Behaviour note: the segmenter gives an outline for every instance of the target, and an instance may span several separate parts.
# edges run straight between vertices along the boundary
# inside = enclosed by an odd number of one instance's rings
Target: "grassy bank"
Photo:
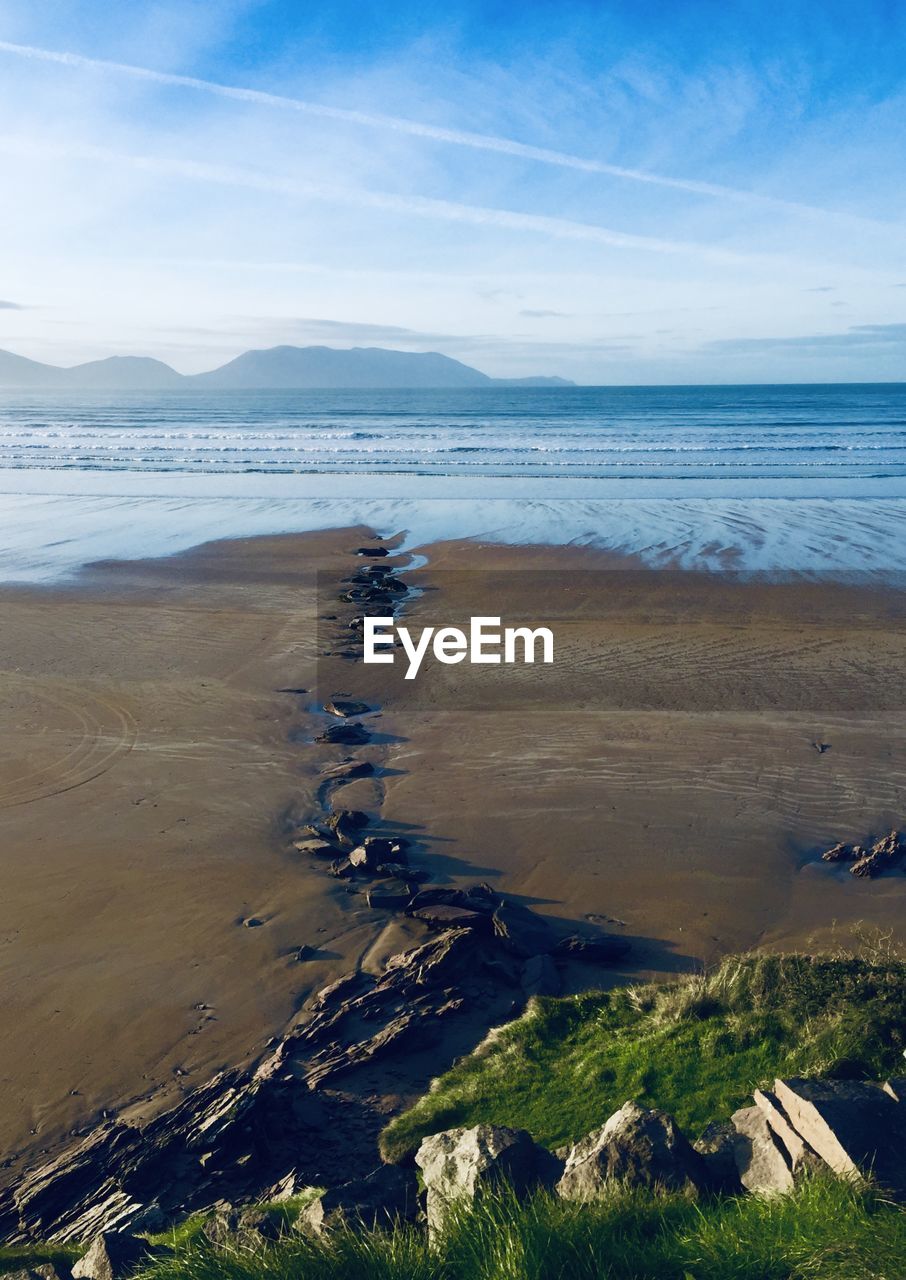
[[[751,1099],[752,1090],[779,1075],[833,1075],[874,1079],[902,1071],[906,1029],[906,963],[886,956],[867,958],[751,955],[727,958],[715,972],[670,983],[535,1001],[523,1017],[491,1035],[482,1047],[436,1081],[428,1094],[386,1128],[381,1141],[385,1157],[396,1160],[415,1150],[424,1136],[455,1126],[487,1122],[526,1128],[541,1143],[554,1148],[598,1128],[627,1098],[671,1112],[692,1138],[711,1120],[724,1118]]]
[[[545,1194],[522,1206],[504,1194],[457,1212],[433,1250],[420,1230],[364,1234],[339,1232],[323,1243],[296,1236],[252,1251],[212,1250],[195,1243],[149,1272],[149,1280],[899,1280],[906,1252],[906,1214],[832,1179],[819,1179],[803,1186],[795,1196],[767,1202],[753,1198],[709,1201],[698,1206],[681,1197],[619,1191],[603,1203],[576,1207]]]

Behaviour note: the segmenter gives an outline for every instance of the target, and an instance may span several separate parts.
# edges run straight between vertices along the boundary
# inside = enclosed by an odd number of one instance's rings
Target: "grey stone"
[[[660,1110],[643,1108],[633,1101],[629,1101],[610,1117],[602,1129],[592,1132],[573,1146],[557,1188],[558,1194],[565,1199],[587,1201],[607,1194],[607,1184],[615,1180],[636,1186],[657,1187],[698,1192],[707,1188],[708,1178],[703,1159],[692,1147],[671,1116]]]
[[[773,1132],[788,1156],[794,1177],[803,1167],[814,1167],[820,1163],[819,1159],[802,1137],[795,1130],[778,1098],[773,1092],[755,1089],[753,1096],[756,1105],[761,1110]]]
[[[755,1105],[736,1111],[732,1117],[732,1123],[735,1130],[734,1155],[740,1181],[746,1190],[758,1195],[768,1196],[787,1193],[793,1189],[794,1183],[791,1162],[774,1133],[762,1109]]]
[[[562,987],[559,971],[549,955],[535,955],[526,960],[521,969],[520,980],[525,996],[556,996],[560,994]]]
[[[742,1190],[735,1158],[735,1148],[737,1133],[731,1122],[711,1122],[704,1130],[699,1138],[693,1142],[693,1148],[702,1158],[707,1172],[710,1189],[721,1194],[737,1194]]]
[[[526,1131],[483,1124],[470,1128],[458,1128],[427,1137],[414,1158],[421,1171],[427,1194],[427,1212],[429,1232],[438,1230],[449,1207],[459,1200],[475,1198],[482,1190],[506,1183],[517,1196],[523,1196],[539,1185],[550,1185],[558,1169],[558,1163],[551,1153],[538,1146]]]
[[[60,1270],[53,1262],[45,1262],[41,1263],[33,1263],[27,1267],[9,1271],[3,1273],[3,1280],[64,1280],[68,1273]]]
[[[120,1280],[134,1271],[149,1260],[150,1250],[147,1241],[127,1233],[104,1232],[95,1237],[85,1254],[72,1267],[73,1280]]]
[[[385,1228],[414,1219],[418,1210],[418,1186],[414,1171],[384,1164],[364,1178],[351,1181],[324,1193],[300,1211],[295,1228],[306,1233],[319,1235],[339,1225],[362,1229]]]
[[[906,1119],[899,1103],[880,1087],[859,1082],[793,1079],[776,1081],[774,1091],[796,1130],[814,1151],[839,1175],[854,1177],[872,1176],[883,1188],[897,1196],[906,1196]]]

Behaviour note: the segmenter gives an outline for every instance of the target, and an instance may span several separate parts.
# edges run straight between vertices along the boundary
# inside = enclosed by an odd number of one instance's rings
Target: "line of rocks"
[[[242,1214],[241,1206],[288,1195],[311,1185],[342,1185],[364,1160],[376,1159],[376,1136],[388,1116],[371,1099],[382,1091],[393,1093],[408,1072],[411,1093],[419,1091],[487,1028],[515,1015],[531,996],[560,993],[562,965],[579,959],[599,963],[617,960],[629,949],[624,940],[603,935],[562,937],[541,917],[480,883],[465,888],[425,884],[429,870],[410,865],[408,841],[398,835],[368,834],[369,815],[334,805],[347,782],[376,774],[374,763],[351,754],[322,769],[321,815],[293,832],[292,844],[361,892],[376,913],[403,913],[423,930],[423,940],[387,960],[378,975],[356,969],[319,991],[255,1068],[222,1072],[150,1120],[105,1119],[86,1136],[65,1144],[40,1166],[25,1170],[0,1192],[0,1241],[100,1242],[98,1255],[110,1261],[105,1239],[142,1231],[158,1231],[194,1211],[229,1205],[227,1216]],[[319,737],[324,744],[355,747],[372,738],[361,718],[371,707],[336,696],[323,705],[331,722]],[[406,596],[390,572],[357,572],[345,593],[360,610],[359,588],[368,588],[366,607],[385,609]],[[368,1183],[372,1196],[400,1175],[379,1170]],[[380,558],[387,548],[360,548],[360,553]],[[351,1088],[345,1081],[357,1071],[361,1075]]]
[[[821,858],[823,862],[849,864],[850,874],[858,878],[874,878],[898,868],[906,873],[906,837],[895,829],[872,842],[860,843],[839,842],[823,852]]]

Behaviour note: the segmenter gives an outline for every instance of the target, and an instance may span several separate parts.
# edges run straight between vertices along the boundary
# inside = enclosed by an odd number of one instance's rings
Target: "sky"
[[[884,381],[906,379],[906,4],[877,2],[620,0],[457,3],[299,0],[0,0],[0,348],[63,366],[111,354],[156,356],[186,373],[218,366],[246,349],[289,343],[442,351],[496,376],[553,374],[592,384]]]

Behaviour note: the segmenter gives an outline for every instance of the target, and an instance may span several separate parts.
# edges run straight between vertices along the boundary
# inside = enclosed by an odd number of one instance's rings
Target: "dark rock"
[[[26,1267],[3,1273],[3,1280],[66,1280],[71,1273],[65,1268],[59,1268],[53,1262],[32,1262]]]
[[[360,547],[356,549],[355,554],[359,556],[371,558],[383,558],[390,555],[389,549],[383,547]]]
[[[775,1081],[774,1091],[792,1126],[809,1147],[839,1175],[851,1177],[873,1176],[880,1186],[896,1196],[906,1196],[906,1120],[902,1106],[881,1088],[867,1083],[793,1079]]]
[[[825,851],[821,856],[823,861],[831,863],[838,862],[855,862],[865,856],[866,850],[860,845],[855,845],[841,841]]]
[[[433,906],[427,906],[412,910],[410,903],[407,914],[433,928],[440,929],[456,928],[474,930],[486,930],[488,918],[485,914],[454,905],[440,904]]]
[[[73,1265],[71,1273],[75,1280],[120,1280],[150,1261],[151,1251],[147,1241],[127,1233],[103,1232],[95,1237],[85,1254]]]
[[[354,745],[362,745],[370,741],[370,735],[365,726],[358,722],[345,722],[330,725],[317,737],[316,741],[329,744]]]
[[[608,1195],[610,1183],[615,1180],[635,1186],[656,1187],[697,1192],[707,1189],[708,1175],[703,1159],[691,1146],[672,1117],[663,1111],[643,1108],[630,1100],[609,1119],[601,1130],[591,1133],[573,1146],[556,1190],[564,1199],[586,1201]]]
[[[554,939],[546,922],[540,917],[526,908],[514,903],[502,902],[495,910],[492,918],[494,935],[507,951],[524,959],[550,953],[554,945]]]
[[[560,994],[562,987],[559,971],[549,955],[536,955],[526,960],[521,969],[520,981],[526,997],[537,996],[556,996]]]
[[[873,878],[898,866],[906,853],[906,845],[897,831],[894,830],[874,843],[868,853],[858,859],[850,868],[851,874],[857,877]]]
[[[374,909],[395,910],[404,908],[408,903],[412,895],[411,887],[405,881],[392,879],[372,884],[367,893],[368,906]]]
[[[465,892],[456,888],[438,886],[420,890],[414,895],[410,908],[410,913],[419,909],[441,905],[454,906],[474,911],[475,906],[469,899]]]
[[[296,1222],[297,1230],[317,1235],[338,1226],[369,1230],[391,1228],[398,1223],[412,1221],[418,1212],[418,1186],[414,1171],[384,1164],[364,1178],[345,1183],[324,1193],[302,1210]]]
[[[412,883],[422,882],[429,879],[429,872],[423,868],[410,867],[407,863],[399,862],[386,862],[378,865],[376,869],[377,873],[389,878],[404,879]]]
[[[740,1109],[732,1115],[732,1124],[736,1135],[733,1141],[733,1152],[739,1179],[745,1189],[756,1195],[769,1196],[789,1193],[794,1187],[792,1166],[788,1155],[769,1124],[763,1111],[757,1105]]]
[[[202,1231],[207,1240],[216,1247],[223,1247],[227,1245],[252,1246],[263,1241],[274,1242],[283,1234],[283,1218],[277,1213],[252,1207],[238,1208],[228,1206],[213,1215],[203,1226]]]
[[[324,712],[339,718],[347,718],[365,715],[371,709],[367,703],[343,699],[333,699],[324,703]]]
[[[243,919],[242,923],[244,927],[251,929],[261,927],[266,923],[261,917],[252,916]]]
[[[308,837],[292,841],[292,846],[295,851],[310,856],[336,858],[340,852],[339,848],[323,839]]]
[[[737,1194],[742,1191],[735,1155],[737,1132],[731,1122],[711,1122],[705,1129],[699,1139],[692,1143],[693,1148],[702,1158],[707,1172],[709,1189],[718,1194]]]
[[[322,772],[322,776],[327,779],[339,781],[350,781],[358,778],[372,776],[375,771],[374,765],[368,761],[347,760],[337,764],[326,767]]]
[[[348,857],[341,857],[333,861],[330,866],[330,873],[337,878],[342,879],[352,879],[355,875],[356,868]]]
[[[349,856],[354,865],[373,870],[382,862],[395,859],[402,863],[406,862],[404,847],[401,843],[391,838],[381,837],[367,837],[356,846]]]
[[[368,815],[361,811],[337,810],[327,819],[327,825],[341,843],[351,845],[359,843],[362,829],[368,825]]]
[[[895,1076],[886,1081],[883,1086],[883,1091],[899,1103],[906,1102],[906,1076]]]
[[[415,1157],[427,1192],[427,1212],[429,1231],[439,1231],[449,1206],[463,1199],[472,1199],[483,1190],[506,1184],[521,1198],[540,1185],[551,1185],[559,1172],[558,1162],[549,1152],[537,1145],[526,1131],[482,1124],[471,1128],[458,1128],[430,1136],[423,1141]]]
[[[562,957],[590,963],[608,963],[619,959],[628,953],[631,948],[630,943],[624,939],[611,935],[601,935],[590,937],[575,935],[560,939],[554,948],[554,954]]]

